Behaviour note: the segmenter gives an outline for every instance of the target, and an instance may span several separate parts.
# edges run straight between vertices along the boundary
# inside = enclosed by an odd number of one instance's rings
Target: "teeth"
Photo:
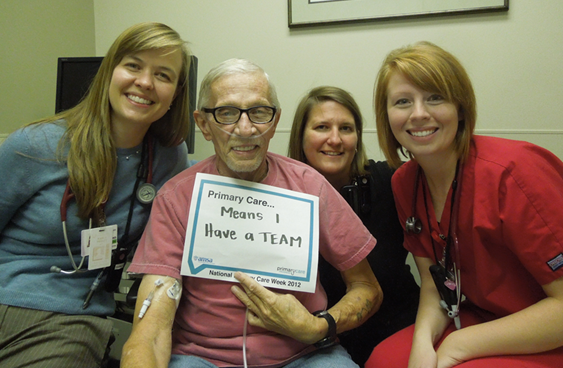
[[[128,95],[128,98],[133,101],[138,103],[147,104],[147,105],[152,104],[152,101],[144,99],[140,97],[133,95]]]
[[[323,151],[324,154],[331,156],[337,156],[342,154],[338,152],[333,152]]]
[[[252,150],[257,146],[239,146],[231,148],[236,151],[248,151]]]
[[[410,131],[411,135],[418,137],[424,137],[429,135],[435,132],[434,128],[433,130],[419,131]]]

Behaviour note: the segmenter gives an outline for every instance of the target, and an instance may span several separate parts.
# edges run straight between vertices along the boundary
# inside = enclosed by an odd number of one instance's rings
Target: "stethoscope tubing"
[[[73,270],[69,271],[63,270],[56,266],[51,267],[51,272],[59,272],[65,274],[71,274],[79,272],[86,272],[87,270],[82,269],[83,264],[86,257],[82,257],[79,265],[77,266],[73,255],[68,238],[67,225],[66,227],[68,204],[75,196],[70,186],[70,180],[67,180],[65,190],[61,201],[60,210],[60,214],[63,232],[65,247],[73,268]],[[135,198],[140,179],[144,177],[146,183],[152,185],[153,152],[153,141],[151,137],[147,137],[144,141],[141,163],[137,173],[137,179],[134,187],[133,198]],[[128,234],[132,217],[132,204],[130,208],[124,236],[125,239],[128,238]],[[92,229],[92,219],[90,216],[88,229]],[[132,199],[133,204],[134,199]]]
[[[456,304],[444,306],[448,311],[448,317],[455,319],[456,329],[460,329],[459,315],[459,311],[461,300],[461,276],[460,259],[459,244],[457,236],[457,229],[460,204],[462,178],[464,165],[458,162],[455,176],[453,184],[452,203],[450,210],[450,221],[448,229],[448,235],[446,241],[446,245],[442,267],[448,272],[451,255],[450,250],[452,243],[454,247],[456,260],[452,262],[451,266],[456,287]],[[418,198],[418,187],[421,175],[420,164],[417,168],[413,197],[412,216],[408,218],[405,224],[405,228],[407,233],[411,232],[417,234],[421,233],[422,227],[421,220],[416,218],[416,205]],[[429,233],[431,233],[430,219],[426,202],[426,193],[423,182],[423,190]],[[436,248],[431,234],[430,235],[436,264],[440,264],[436,252]]]

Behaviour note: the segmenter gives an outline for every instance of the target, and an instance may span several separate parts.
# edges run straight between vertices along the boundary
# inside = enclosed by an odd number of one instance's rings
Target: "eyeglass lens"
[[[258,124],[262,124],[270,122],[273,118],[275,112],[274,108],[267,106],[258,106],[247,109],[240,109],[236,107],[228,106],[223,107],[215,108],[214,114],[215,118],[219,123],[226,124],[233,124],[237,122],[240,118],[242,112],[246,112],[251,122]]]

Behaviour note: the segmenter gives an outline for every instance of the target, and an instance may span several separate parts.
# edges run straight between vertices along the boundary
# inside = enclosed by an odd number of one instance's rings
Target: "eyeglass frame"
[[[250,121],[254,124],[262,125],[267,124],[273,121],[276,115],[277,111],[277,107],[273,106],[263,105],[255,106],[245,109],[240,108],[235,106],[228,105],[226,106],[219,106],[214,108],[210,108],[202,107],[202,111],[206,113],[211,113],[218,124],[225,125],[229,126],[237,124],[244,113],[245,113]],[[217,110],[222,108],[233,108],[239,111],[239,115],[237,120],[231,123],[222,123],[217,119],[215,114]],[[270,120],[265,122],[254,122],[250,117],[249,111],[257,108],[261,108],[265,107],[273,110],[272,116]]]

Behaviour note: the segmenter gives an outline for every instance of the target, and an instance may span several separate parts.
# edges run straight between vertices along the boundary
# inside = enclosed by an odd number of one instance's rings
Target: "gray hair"
[[[220,78],[225,76],[237,74],[245,74],[260,73],[264,75],[268,83],[269,95],[269,100],[275,107],[280,108],[280,104],[277,95],[275,87],[268,75],[260,66],[246,59],[238,59],[234,58],[225,61],[216,66],[209,71],[201,83],[198,100],[197,109],[200,110],[208,104],[211,98],[211,87],[214,82]]]

